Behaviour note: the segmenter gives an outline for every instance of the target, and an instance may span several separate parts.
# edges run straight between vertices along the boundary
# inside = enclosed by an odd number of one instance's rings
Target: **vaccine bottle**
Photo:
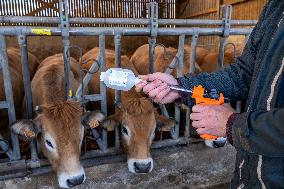
[[[135,76],[133,72],[131,70],[119,68],[110,68],[105,72],[101,72],[100,79],[100,81],[103,81],[109,89],[110,88],[117,90],[129,91],[131,88],[142,80]]]

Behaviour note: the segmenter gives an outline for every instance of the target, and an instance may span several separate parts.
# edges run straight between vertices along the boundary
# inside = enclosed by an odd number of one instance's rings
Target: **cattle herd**
[[[121,124],[121,141],[123,149],[127,156],[128,168],[130,172],[137,173],[149,173],[153,168],[153,160],[150,153],[150,147],[155,135],[156,129],[169,131],[176,124],[175,121],[159,114],[151,101],[142,93],[138,92],[133,89],[127,92],[122,92],[121,97],[121,106],[115,107],[114,103],[115,99],[114,90],[107,89],[107,100],[108,116],[104,115],[96,109],[100,107],[95,103],[90,105],[91,112],[84,112],[80,101],[66,99],[65,90],[64,62],[62,54],[57,54],[46,58],[40,63],[33,54],[28,53],[28,61],[31,79],[31,83],[35,118],[32,120],[27,120],[24,112],[25,102],[23,82],[23,76],[21,66],[21,54],[18,48],[8,48],[7,50],[9,69],[11,77],[12,87],[16,113],[18,121],[11,126],[11,130],[26,140],[37,139],[42,152],[48,159],[57,175],[59,186],[67,188],[81,184],[86,178],[84,170],[80,162],[80,152],[86,124],[92,121],[97,121],[103,129],[112,130]],[[125,55],[121,56],[121,67],[130,69],[136,74],[149,74],[149,45],[145,44],[138,48],[130,58]],[[99,48],[95,47],[82,56],[82,60],[78,61],[74,58],[70,58],[70,65],[71,89],[75,93],[80,84],[80,74],[81,69],[89,69],[99,54]],[[218,53],[212,53],[202,47],[196,47],[195,73],[208,72],[212,72],[217,70]],[[176,48],[156,46],[155,51],[154,68],[155,72],[164,72],[175,58],[178,51]],[[236,50],[228,46],[225,51],[224,65],[226,66],[234,62],[236,56],[240,55],[243,49],[244,45],[236,45]],[[100,85],[99,81],[100,71],[97,71],[90,82],[85,93],[96,94],[100,93]],[[6,111],[0,110],[0,129],[1,134],[8,138],[9,137],[8,126],[8,117]],[[184,45],[184,61],[183,74],[187,74],[190,68],[191,46]],[[105,60],[106,68],[115,67],[115,51],[107,49],[105,51]],[[3,75],[0,73],[0,101],[5,99],[3,80]],[[176,71],[171,72],[176,76]]]

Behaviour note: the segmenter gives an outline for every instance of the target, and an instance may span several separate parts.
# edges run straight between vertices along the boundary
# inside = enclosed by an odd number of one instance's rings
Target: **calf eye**
[[[123,126],[122,128],[122,132],[127,135],[128,135],[128,129],[127,131],[126,127]]]
[[[46,143],[49,147],[54,148],[52,144],[49,140],[45,140]]]

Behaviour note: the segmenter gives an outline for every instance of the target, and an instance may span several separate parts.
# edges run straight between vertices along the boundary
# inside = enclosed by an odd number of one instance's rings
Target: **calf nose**
[[[150,171],[151,167],[151,162],[145,163],[146,164],[142,163],[134,162],[134,168],[136,173],[148,173]]]
[[[68,187],[73,187],[80,184],[84,181],[84,176],[85,178],[84,173],[83,175],[75,177],[68,179],[67,178],[67,183]]]

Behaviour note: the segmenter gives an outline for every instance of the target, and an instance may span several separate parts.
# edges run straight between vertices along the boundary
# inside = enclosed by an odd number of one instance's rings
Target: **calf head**
[[[82,141],[84,133],[84,127],[81,122],[82,122],[81,117],[88,118],[89,121],[94,120],[101,121],[105,118],[101,113],[97,112],[94,113],[90,116],[82,115],[82,111],[79,102],[68,101],[66,102],[60,102],[41,106],[37,108],[38,116],[33,120],[21,120],[12,125],[12,131],[27,139],[36,138],[39,140],[41,148],[44,154],[50,162],[53,168],[57,173],[59,185],[62,187],[68,188],[82,183],[85,179],[85,173],[79,159],[80,155]]]
[[[128,167],[129,171],[135,173],[148,173],[152,171],[153,167],[153,161],[150,152],[150,147],[154,138],[155,134],[155,130],[158,126],[160,130],[164,128],[169,129],[175,125],[175,121],[169,119],[163,116],[158,115],[155,111],[152,104],[148,99],[144,98],[131,98],[122,102],[122,107],[118,108],[114,115],[109,116],[107,120],[103,122],[103,126],[109,130],[113,130],[117,126],[121,125],[122,139],[122,145],[124,150],[127,155],[127,159]]]

